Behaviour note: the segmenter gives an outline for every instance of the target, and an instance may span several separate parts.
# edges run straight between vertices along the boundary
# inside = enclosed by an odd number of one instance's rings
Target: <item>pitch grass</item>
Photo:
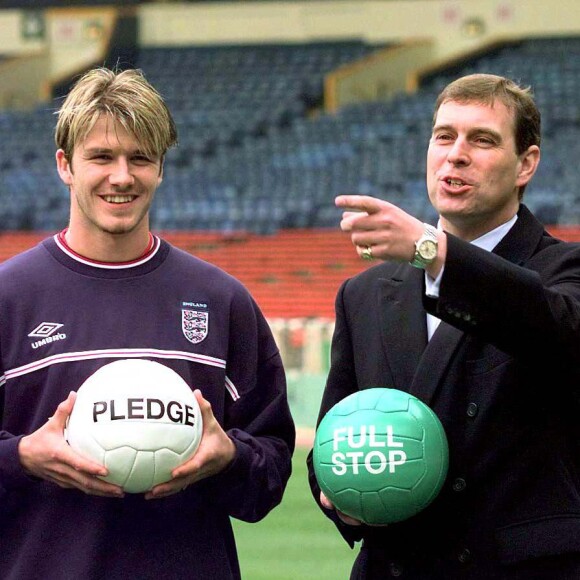
[[[293,462],[293,473],[289,481],[283,501],[261,522],[250,524],[233,520],[243,580],[348,580],[352,564],[358,552],[358,545],[353,551],[342,538],[332,523],[322,514],[312,497],[308,483],[306,464],[307,449],[297,447]]]

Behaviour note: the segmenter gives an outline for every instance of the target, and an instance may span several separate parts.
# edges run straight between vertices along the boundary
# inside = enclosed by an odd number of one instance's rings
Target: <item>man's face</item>
[[[80,235],[85,242],[102,238],[103,233],[118,236],[122,234],[142,234],[149,230],[148,213],[156,189],[161,181],[161,161],[158,157],[152,158],[144,153],[135,137],[109,116],[102,115],[83,141],[75,147],[70,164],[60,149],[57,153],[57,166],[61,179],[69,186],[71,194],[71,208],[70,229],[78,239]]]
[[[534,145],[519,156],[516,152],[513,115],[504,104],[496,100],[493,106],[474,102],[462,103],[451,101],[444,102],[438,110],[427,155],[427,184],[430,201],[441,217],[443,228],[451,233],[468,240],[474,239],[511,219],[519,208],[518,189],[530,180],[539,162],[539,149]]]

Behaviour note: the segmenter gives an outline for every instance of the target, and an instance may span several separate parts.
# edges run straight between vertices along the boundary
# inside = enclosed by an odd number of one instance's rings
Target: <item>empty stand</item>
[[[546,224],[580,224],[580,163],[580,37],[531,39],[508,44],[460,65],[428,75],[415,95],[398,95],[390,101],[351,105],[332,115],[319,112],[324,74],[369,55],[378,48],[358,41],[302,45],[148,48],[138,52],[138,65],[162,92],[174,113],[180,134],[180,146],[167,155],[165,175],[152,212],[152,223],[157,230],[202,230],[228,233],[269,234],[293,228],[336,228],[340,214],[333,206],[333,198],[340,193],[363,193],[391,200],[423,220],[433,222],[436,218],[425,193],[425,155],[431,128],[432,107],[438,90],[457,76],[473,72],[488,72],[510,76],[532,86],[543,115],[542,161],[537,175],[525,192],[525,201]],[[52,136],[56,102],[30,113],[0,112],[0,229],[54,230],[66,226],[69,195],[56,174]]]

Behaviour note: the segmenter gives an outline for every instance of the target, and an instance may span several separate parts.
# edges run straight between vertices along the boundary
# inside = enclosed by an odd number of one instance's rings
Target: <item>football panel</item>
[[[126,482],[130,475],[137,456],[137,451],[132,447],[121,447],[111,450],[106,451],[104,458],[104,463],[109,471],[109,475],[102,478],[106,481],[124,487]]]
[[[155,466],[154,453],[146,451],[139,451],[136,456],[129,474],[124,486],[125,491],[129,493],[144,493],[152,488],[155,475]]]
[[[405,392],[394,389],[385,389],[377,403],[376,406],[377,411],[381,411],[385,413],[399,412],[406,413],[408,412],[410,402],[415,398]]]
[[[403,489],[395,487],[387,487],[377,492],[380,500],[384,507],[384,516],[375,516],[375,521],[370,523],[392,523],[405,520],[419,512],[421,507],[415,499],[414,492],[408,489]]]
[[[361,495],[359,491],[350,488],[342,490],[342,491],[331,496],[327,496],[333,503],[337,509],[346,514],[357,519],[361,519],[362,515]]]
[[[171,471],[186,461],[182,454],[175,453],[169,449],[162,449],[155,452],[154,457],[154,469],[153,486],[163,483],[171,479]]]
[[[132,447],[137,450],[154,451],[161,447],[168,447],[180,452],[188,448],[196,438],[196,431],[193,427],[176,424],[128,421],[112,425],[106,424],[95,426],[94,431],[94,437],[103,448],[109,450],[124,446]]]

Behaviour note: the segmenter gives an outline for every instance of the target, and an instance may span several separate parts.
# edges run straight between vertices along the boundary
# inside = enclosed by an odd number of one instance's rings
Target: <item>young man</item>
[[[219,269],[169,245],[149,231],[149,209],[163,174],[164,154],[177,140],[175,125],[161,97],[138,71],[115,72],[97,68],[80,79],[60,108],[56,130],[57,170],[70,191],[71,205],[69,228],[0,266],[0,578],[14,580],[164,578],[240,578],[240,572],[229,517],[256,522],[280,502],[290,471],[295,429],[287,405],[285,377],[279,353],[260,310],[240,283]],[[153,359],[177,371],[195,391],[202,410],[203,438],[196,456],[173,471],[173,479],[143,495],[124,494],[122,489],[97,478],[107,470],[73,452],[62,435],[75,401],[74,391],[98,368],[121,357]]]
[[[540,159],[540,115],[529,92],[504,78],[491,75],[469,75],[450,84],[438,98],[427,158],[427,189],[430,200],[440,216],[437,230],[386,201],[363,196],[340,196],[336,203],[345,210],[341,224],[362,257],[385,261],[344,283],[337,296],[331,367],[320,411],[320,419],[340,399],[358,390],[380,386],[410,392],[430,405],[442,421],[449,441],[450,464],[447,482],[437,499],[421,513],[405,521],[383,527],[367,526],[335,511],[316,483],[310,459],[311,484],[315,497],[349,543],[363,541],[351,578],[379,579],[397,576],[414,579],[580,579],[580,296],[580,246],[553,239],[521,202],[524,189],[535,173]]]

